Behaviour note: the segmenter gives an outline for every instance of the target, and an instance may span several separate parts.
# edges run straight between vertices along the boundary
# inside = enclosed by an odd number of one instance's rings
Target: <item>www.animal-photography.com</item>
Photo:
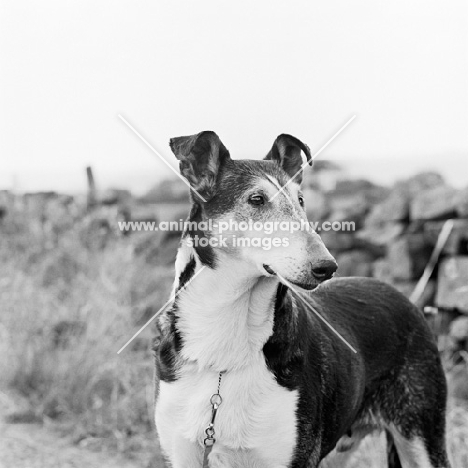
[[[210,1],[0,1],[1,130],[0,153],[0,468],[464,468],[468,467],[468,7],[464,0],[396,2],[359,1]]]

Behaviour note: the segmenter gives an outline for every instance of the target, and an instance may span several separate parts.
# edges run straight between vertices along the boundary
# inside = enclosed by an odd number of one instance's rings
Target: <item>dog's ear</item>
[[[198,201],[208,201],[214,195],[214,191],[218,175],[220,169],[230,158],[229,152],[220,140],[216,133],[209,131],[205,131],[195,135],[178,137],[170,139],[170,146],[177,159],[180,161],[179,165],[181,174],[185,177],[196,192],[193,192],[193,196],[197,199],[204,198]]]
[[[301,154],[303,151],[307,159],[308,164],[312,166],[313,162],[308,146],[293,136],[286,134],[281,134],[276,139],[270,151],[265,158],[265,160],[272,160],[277,162],[290,177],[296,176],[293,180],[301,185],[302,179],[302,171],[300,171],[303,164],[303,159]]]

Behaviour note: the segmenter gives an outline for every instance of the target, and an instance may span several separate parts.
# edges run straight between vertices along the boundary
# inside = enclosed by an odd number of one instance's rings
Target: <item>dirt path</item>
[[[13,400],[5,394],[0,392],[0,468],[141,468],[141,466],[119,457],[101,453],[97,453],[72,445],[67,439],[58,437],[56,434],[39,424],[12,424],[7,422],[6,416],[11,413],[14,408]]]

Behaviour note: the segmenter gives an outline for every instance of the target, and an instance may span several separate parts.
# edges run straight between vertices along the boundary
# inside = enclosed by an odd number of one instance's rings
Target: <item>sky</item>
[[[291,133],[308,144],[313,152],[321,148],[340,127],[356,114],[356,118],[318,157],[340,161],[350,176],[367,177],[379,183],[390,183],[422,170],[438,170],[455,186],[468,186],[468,3],[463,0],[363,1],[333,0],[325,2],[260,0],[254,1],[142,1],[0,0],[0,188],[13,188],[20,191],[53,190],[75,193],[86,189],[85,166],[92,165],[98,188],[121,187],[142,193],[172,173],[117,117],[120,113],[176,168],[176,162],[168,146],[168,138],[214,129],[235,158],[261,158],[267,153],[278,133]]]

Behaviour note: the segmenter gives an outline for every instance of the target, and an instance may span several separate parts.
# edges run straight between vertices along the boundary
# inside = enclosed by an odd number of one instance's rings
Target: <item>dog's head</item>
[[[268,276],[277,273],[292,283],[310,289],[332,276],[337,267],[335,260],[328,251],[319,237],[308,225],[301,188],[303,163],[302,152],[306,157],[307,163],[312,164],[309,148],[295,137],[283,134],[278,137],[264,160],[232,160],[229,152],[214,132],[205,131],[196,135],[174,138],[170,142],[171,148],[180,163],[180,170],[191,186],[192,206],[186,235],[196,251],[202,263],[215,269],[222,258],[230,257],[245,263],[246,272]]]

